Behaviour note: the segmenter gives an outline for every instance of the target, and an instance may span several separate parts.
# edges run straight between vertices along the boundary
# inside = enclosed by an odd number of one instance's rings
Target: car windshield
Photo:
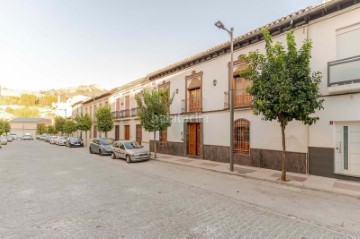
[[[58,139],[67,139],[67,137],[63,136],[65,137],[61,137]]]
[[[114,141],[113,139],[107,138],[100,138],[99,140],[102,145],[112,145]]]
[[[135,142],[124,142],[125,148],[128,149],[134,149],[143,147],[139,144],[140,143],[133,141]]]
[[[73,142],[78,142],[81,140],[79,138],[75,137],[70,137],[70,141]]]

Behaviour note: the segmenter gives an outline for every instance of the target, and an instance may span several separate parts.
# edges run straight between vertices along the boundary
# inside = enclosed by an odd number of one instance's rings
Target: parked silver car
[[[7,141],[8,142],[6,137],[4,136],[0,136],[0,144],[3,145],[7,145]]]
[[[13,136],[9,135],[3,137],[6,137],[8,142],[12,142],[14,140]]]
[[[49,142],[51,144],[55,144],[56,141],[59,136],[51,136]]]
[[[96,138],[90,143],[89,150],[90,154],[97,153],[100,155],[111,155],[112,152],[111,147],[114,141],[113,139],[107,138]]]
[[[61,146],[65,146],[66,144],[67,138],[69,137],[64,136],[60,136],[55,140],[55,144]]]
[[[150,159],[151,153],[147,150],[142,147],[138,142],[134,141],[117,141],[113,143],[112,148],[112,158],[114,159],[118,158],[122,158],[126,159],[127,163],[135,162],[140,161],[145,161]]]

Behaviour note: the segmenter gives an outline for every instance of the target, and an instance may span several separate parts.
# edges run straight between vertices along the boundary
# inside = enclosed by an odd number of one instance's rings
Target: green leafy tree
[[[61,132],[62,136],[64,132],[64,125],[66,121],[65,118],[61,117],[62,116],[57,116],[56,118],[55,116],[54,122],[54,126],[57,132]]]
[[[9,133],[11,129],[10,123],[8,121],[1,119],[0,120],[0,134],[1,136],[4,132],[7,136],[7,133]]]
[[[42,134],[46,133],[46,127],[45,123],[38,123],[36,129],[36,133],[38,134]]]
[[[114,122],[110,107],[104,106],[102,107],[100,107],[96,112],[96,124],[98,128],[99,131],[104,132],[105,132],[105,137],[107,137],[107,132],[111,130],[114,126]]]
[[[319,92],[319,87],[322,77],[318,71],[311,74],[310,63],[312,43],[307,39],[298,51],[295,41],[294,31],[290,31],[287,35],[287,51],[281,43],[272,44],[272,38],[270,33],[267,29],[262,30],[265,42],[266,55],[262,54],[257,51],[249,53],[244,59],[248,64],[248,70],[240,74],[253,82],[252,85],[248,88],[248,92],[253,96],[253,112],[257,115],[261,115],[264,120],[270,121],[277,120],[281,126],[282,144],[282,168],[281,181],[286,181],[286,169],[287,165],[285,153],[286,152],[285,129],[289,122],[295,120],[301,121],[303,124],[310,125],[314,124],[319,118],[313,115],[315,111],[323,109],[323,100],[318,98]]]
[[[0,120],[0,135],[2,135],[5,131],[4,127],[4,123],[5,121],[1,119]]]
[[[64,124],[63,129],[64,133],[66,133],[69,137],[69,135],[77,130],[77,129],[76,125],[74,121],[70,119],[67,119]]]
[[[90,130],[92,125],[92,123],[91,118],[89,114],[79,114],[81,115],[77,115],[75,119],[76,125],[78,130],[80,130],[80,137],[82,140],[82,132],[84,131],[86,132]],[[85,143],[86,145],[86,142]]]
[[[3,122],[3,128],[4,132],[6,135],[11,131],[11,127],[9,122],[5,120]]]
[[[169,97],[169,90],[155,89],[151,91],[143,90],[141,95],[136,95],[136,101],[139,109],[138,112],[138,116],[140,120],[142,126],[146,131],[154,133],[154,148],[155,158],[157,157],[156,140],[156,132],[164,130],[171,126],[171,119],[169,113],[169,109],[174,97],[175,96]]]
[[[58,131],[56,130],[55,126],[51,125],[48,125],[46,128],[47,134],[48,134],[52,135],[57,134]]]

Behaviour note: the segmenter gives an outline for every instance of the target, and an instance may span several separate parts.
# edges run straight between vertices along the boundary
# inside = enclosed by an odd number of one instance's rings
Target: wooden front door
[[[130,125],[126,125],[124,126],[125,132],[125,140],[130,140]]]
[[[116,142],[118,139],[119,141],[120,131],[119,125],[116,125],[115,128],[115,138]]]
[[[200,123],[188,123],[188,154],[192,156],[200,156],[200,138],[201,132],[200,127]]]

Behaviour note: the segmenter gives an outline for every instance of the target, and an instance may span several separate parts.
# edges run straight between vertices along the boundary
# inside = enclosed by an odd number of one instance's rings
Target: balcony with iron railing
[[[202,110],[202,98],[199,97],[199,98],[194,99],[187,102],[184,98],[181,102],[181,113],[190,113],[201,112]]]
[[[234,108],[247,108],[251,107],[252,101],[252,96],[245,91],[240,91],[242,92],[237,91],[239,92],[234,92]],[[224,109],[228,109],[230,106],[230,98],[228,90],[227,92],[224,92]]]
[[[334,61],[328,63],[328,89],[329,93],[342,93],[349,92],[360,91],[360,56],[352,57]]]
[[[134,107],[136,108],[127,109],[119,111],[116,111],[112,112],[113,118],[116,119],[121,119],[125,118],[136,117],[137,115],[138,107]]]

